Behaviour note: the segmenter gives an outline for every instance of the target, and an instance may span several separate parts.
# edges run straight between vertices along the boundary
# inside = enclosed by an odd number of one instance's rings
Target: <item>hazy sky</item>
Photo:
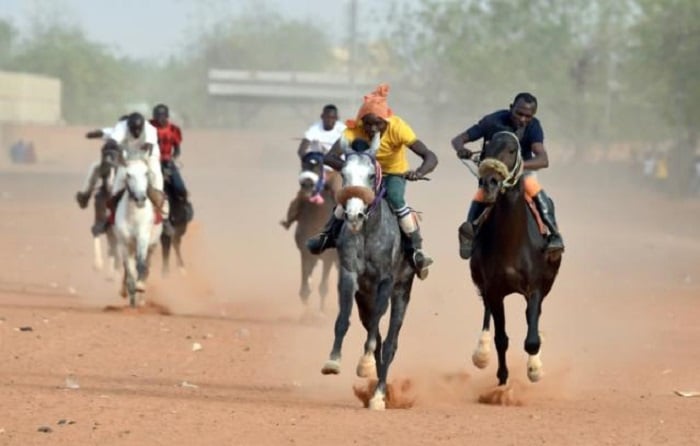
[[[107,45],[120,53],[142,58],[157,54],[165,48],[172,54],[181,49],[187,40],[187,34],[225,14],[235,14],[265,5],[269,9],[278,9],[285,15],[300,19],[312,19],[324,28],[345,32],[349,0],[0,0],[0,17],[8,18],[22,31],[29,26],[30,17],[43,14],[53,18],[55,14],[63,21],[80,25],[89,38]],[[377,1],[359,0],[361,13],[371,8],[376,8]]]

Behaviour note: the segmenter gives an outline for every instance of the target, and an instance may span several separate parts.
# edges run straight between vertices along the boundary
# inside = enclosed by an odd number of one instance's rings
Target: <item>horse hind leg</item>
[[[539,331],[539,320],[541,313],[542,298],[539,290],[532,293],[527,301],[526,317],[528,328],[524,346],[525,350],[528,354],[527,372],[530,382],[538,382],[541,378],[543,374],[542,362],[540,356],[542,340]]]
[[[113,230],[108,229],[106,233],[108,248],[107,258],[108,258],[107,266],[105,276],[106,279],[110,281],[114,279],[114,275],[119,267],[120,263],[118,248],[116,237]]]
[[[95,271],[102,271],[103,267],[103,258],[101,242],[99,236],[93,236],[93,267]]]
[[[373,322],[374,314],[372,302],[372,297],[360,292],[356,292],[356,299],[360,319],[367,333],[367,337],[364,346],[364,353],[359,360],[356,369],[357,376],[363,378],[374,378],[378,376],[377,365],[381,360],[381,351],[382,339],[379,330],[374,328]]]
[[[178,231],[174,237],[173,246],[175,251],[179,274],[180,273],[182,277],[187,276],[187,272],[183,258],[181,253],[181,249],[182,233],[180,233],[178,229],[175,230]]]
[[[172,240],[170,236],[163,233],[160,239],[161,243],[162,261],[162,266],[161,273],[163,277],[167,277],[169,274],[170,252],[171,248]]]
[[[333,259],[327,255],[322,258],[322,274],[321,281],[319,287],[319,293],[320,297],[319,310],[321,314],[325,314],[326,301],[329,291],[329,287],[328,283],[331,269],[335,263]],[[334,252],[326,254],[336,255]]]
[[[491,345],[492,337],[490,331],[490,325],[491,313],[484,300],[484,313],[482,327],[482,331],[478,341],[477,346],[472,355],[472,361],[475,366],[480,369],[486,368],[490,359]]]
[[[301,279],[299,291],[299,296],[303,305],[308,308],[308,303],[311,292],[310,283],[310,278],[317,262],[317,258],[309,253],[305,250],[301,250]]]

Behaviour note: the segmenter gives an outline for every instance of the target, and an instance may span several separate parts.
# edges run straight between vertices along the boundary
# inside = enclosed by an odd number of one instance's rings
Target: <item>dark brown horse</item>
[[[173,229],[172,235],[163,231],[160,238],[162,254],[162,275],[167,276],[170,270],[170,257],[171,247],[174,249],[176,257],[176,264],[181,275],[186,275],[185,265],[181,251],[181,244],[183,236],[186,234],[189,222],[193,219],[194,213],[191,204],[176,193],[170,180],[170,171],[167,166],[163,168],[164,186],[164,191],[168,197],[169,205],[169,219]]]
[[[561,252],[550,255],[545,254],[546,241],[526,201],[522,178],[522,160],[517,136],[509,132],[498,132],[485,147],[479,169],[480,182],[491,205],[484,214],[475,235],[473,251],[470,263],[472,279],[483,299],[484,313],[481,337],[472,358],[476,367],[483,368],[488,364],[491,337],[489,332],[491,316],[495,326],[495,343],[498,355],[498,375],[499,385],[506,385],[508,378],[506,359],[508,341],[505,326],[504,297],[514,292],[523,295],[527,301],[526,317],[528,328],[524,346],[528,356],[528,376],[531,382],[539,381],[543,372],[540,354],[541,340],[539,330],[539,322],[543,301],[550,291],[558,272],[561,261]]]
[[[299,178],[300,188],[298,194],[289,206],[286,220],[280,224],[287,229],[295,222],[297,223],[294,235],[296,245],[300,253],[301,259],[301,280],[299,295],[304,305],[305,316],[310,316],[309,298],[312,292],[310,287],[309,280],[320,258],[322,264],[322,275],[319,287],[320,301],[320,312],[325,313],[326,299],[329,291],[328,278],[334,265],[337,269],[338,258],[335,249],[328,250],[319,256],[311,254],[306,246],[306,241],[321,230],[335,206],[335,199],[329,183],[323,181],[324,170],[323,163],[323,154],[316,152],[310,152],[301,159],[301,172]]]

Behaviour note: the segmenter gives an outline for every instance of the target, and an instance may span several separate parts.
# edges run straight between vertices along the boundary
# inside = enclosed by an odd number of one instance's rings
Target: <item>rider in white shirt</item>
[[[320,151],[325,155],[331,148],[334,143],[339,139],[346,127],[345,124],[338,120],[338,111],[335,105],[329,104],[324,107],[320,117],[321,119],[310,126],[305,133],[298,149],[298,154],[300,159],[307,153],[311,151]]]
[[[311,125],[306,131],[297,152],[301,161],[307,153],[314,152],[319,152],[325,155],[340,137],[347,126],[338,120],[338,110],[336,106],[332,104],[325,105],[320,116],[320,120]],[[329,167],[324,165],[325,177],[324,186],[330,190],[333,196],[342,186],[342,180],[339,174]],[[290,203],[287,213],[287,219],[281,222],[281,225],[288,229],[298,216],[300,201],[304,199],[299,193]]]
[[[163,177],[160,162],[160,151],[158,143],[157,130],[139,113],[132,113],[126,121],[121,121],[116,124],[109,138],[118,146],[124,160],[144,159],[149,167],[149,197],[157,209],[161,210],[163,217],[163,231],[170,231],[167,218],[168,204],[163,191]],[[114,181],[113,192],[113,206],[117,203],[126,186],[125,172],[123,168],[118,168]]]

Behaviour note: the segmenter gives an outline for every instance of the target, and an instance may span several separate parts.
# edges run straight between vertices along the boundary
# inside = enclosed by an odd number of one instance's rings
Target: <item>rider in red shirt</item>
[[[163,104],[159,104],[154,107],[152,119],[149,122],[157,129],[161,166],[166,185],[165,189],[171,204],[171,208],[180,203],[173,203],[177,201],[183,202],[188,214],[188,221],[192,217],[192,207],[188,200],[188,192],[178,168],[175,162],[181,153],[182,133],[180,128],[169,121],[169,110],[167,106]]]

